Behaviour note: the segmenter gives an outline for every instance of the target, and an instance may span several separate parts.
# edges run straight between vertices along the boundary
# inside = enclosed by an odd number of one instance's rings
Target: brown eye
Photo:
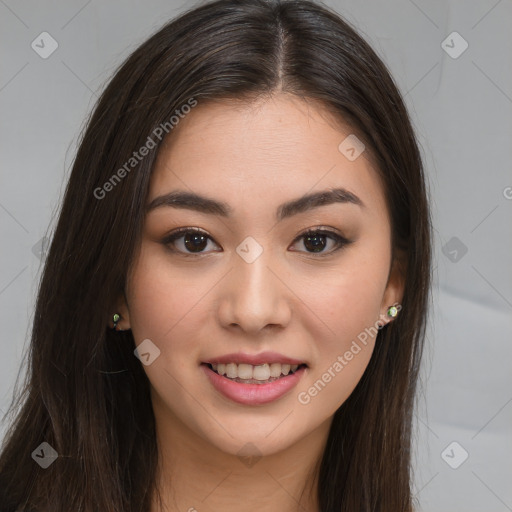
[[[200,252],[206,248],[207,244],[207,237],[202,234],[192,233],[188,233],[183,236],[184,242],[183,242],[186,249],[192,252]]]
[[[218,246],[209,235],[205,232],[197,228],[181,228],[166,236],[161,242],[172,251],[188,256],[207,254],[211,251],[206,250],[210,241],[217,247]],[[328,256],[352,242],[335,232],[327,230],[313,229],[302,234],[294,240],[294,245],[302,239],[305,250],[296,252],[304,252],[308,254],[316,254],[320,256]]]
[[[307,251],[298,251],[307,253],[318,254],[321,256],[331,254],[352,242],[332,231],[315,229],[317,230],[310,230],[296,238],[295,243],[303,239],[303,244]],[[323,251],[329,245],[328,242],[329,239],[334,242],[334,247],[331,247],[331,250]]]
[[[166,246],[173,251],[182,253],[185,255],[200,254],[204,253],[209,241],[212,240],[206,233],[196,228],[182,228],[168,235],[162,242]]]
[[[327,244],[326,235],[320,234],[313,235],[308,235],[304,237],[304,245],[308,251],[310,250],[313,252],[321,252],[325,248]]]

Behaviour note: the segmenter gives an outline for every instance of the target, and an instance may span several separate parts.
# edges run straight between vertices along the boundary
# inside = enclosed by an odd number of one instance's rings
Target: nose
[[[222,285],[219,289],[220,297],[218,304],[218,316],[223,328],[238,328],[248,334],[257,334],[266,328],[283,328],[289,323],[291,316],[291,302],[293,294],[286,284],[286,279],[276,262],[270,256],[270,251],[264,251],[252,264],[235,254],[233,260],[233,267],[224,279]]]

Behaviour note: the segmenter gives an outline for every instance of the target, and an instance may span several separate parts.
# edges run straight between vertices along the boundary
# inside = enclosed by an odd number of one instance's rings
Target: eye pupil
[[[194,249],[199,249],[199,253],[206,247],[207,243],[207,237],[204,235],[196,233],[190,233],[190,232],[184,235],[184,244],[187,249],[193,251],[194,253]],[[192,238],[194,241],[191,246],[188,245]]]
[[[312,252],[320,252],[324,249],[326,244],[325,241],[326,235],[316,234],[314,235],[308,235],[305,237],[304,244],[308,251],[312,246]],[[308,246],[309,243],[312,243],[312,245]]]

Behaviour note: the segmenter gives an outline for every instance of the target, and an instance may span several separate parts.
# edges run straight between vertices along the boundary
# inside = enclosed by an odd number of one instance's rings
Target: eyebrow
[[[288,201],[282,204],[277,208],[276,215],[276,219],[280,221],[286,218],[323,206],[336,203],[351,204],[364,208],[365,206],[361,199],[351,192],[343,188],[334,188],[332,189],[312,193],[304,195],[299,198]],[[169,207],[193,210],[202,213],[228,217],[232,214],[232,208],[226,203],[193,193],[184,191],[176,190],[164,195],[156,197],[146,207],[146,214],[160,207]]]

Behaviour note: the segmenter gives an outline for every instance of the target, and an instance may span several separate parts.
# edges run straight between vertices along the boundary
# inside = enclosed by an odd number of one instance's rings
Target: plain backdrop
[[[450,1],[395,0],[384,2],[333,1],[325,2],[354,24],[388,65],[406,101],[419,139],[428,175],[435,232],[433,308],[431,316],[421,384],[420,404],[415,421],[415,491],[424,512],[503,512],[512,510],[512,258],[512,170],[512,4],[510,0]],[[0,0],[1,73],[0,78],[0,142],[1,156],[0,215],[1,249],[0,272],[0,317],[2,332],[0,347],[0,415],[7,410],[29,337],[44,245],[43,238],[57,210],[85,119],[114,68],[140,43],[164,23],[195,3],[166,0],[135,1],[63,0]],[[44,36],[46,52],[57,49],[45,59],[43,49],[34,45]]]

